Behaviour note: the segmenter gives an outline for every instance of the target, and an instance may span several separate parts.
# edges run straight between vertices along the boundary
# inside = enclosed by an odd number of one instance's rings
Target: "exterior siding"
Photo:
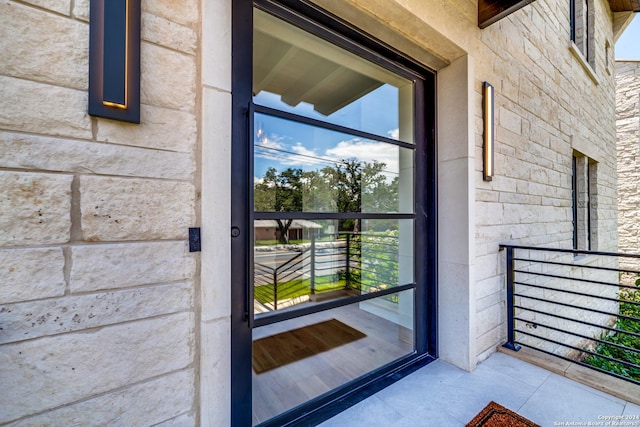
[[[640,218],[639,214],[640,200],[640,189],[637,177],[640,167],[640,61],[617,61],[616,66],[616,115],[618,150],[618,189],[620,240],[620,251],[628,253],[640,253]],[[634,262],[636,269],[638,262]]]

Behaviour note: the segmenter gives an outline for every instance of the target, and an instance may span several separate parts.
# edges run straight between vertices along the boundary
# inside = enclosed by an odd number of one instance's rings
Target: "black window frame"
[[[313,424],[328,418],[376,392],[437,358],[437,285],[437,225],[436,220],[437,182],[437,161],[435,137],[435,73],[377,40],[306,1],[236,0],[232,3],[232,142],[231,256],[231,408],[232,426],[250,426],[252,422],[251,375],[251,356],[252,328],[258,326],[251,315],[252,296],[246,284],[252,280],[253,205],[252,200],[252,116],[254,108],[252,89],[252,57],[253,11],[254,6],[267,11],[309,31],[341,46],[361,47],[358,54],[376,63],[391,64],[423,79],[423,90],[416,93],[414,114],[417,120],[423,120],[423,133],[416,135],[416,169],[414,183],[414,192],[421,195],[415,210],[415,237],[414,278],[416,285],[395,287],[391,292],[397,292],[405,288],[414,290],[416,323],[421,325],[421,333],[416,333],[415,352],[298,407],[273,418],[260,425],[291,425],[303,422]],[[274,315],[280,320],[288,313]],[[302,309],[298,314],[305,315]]]

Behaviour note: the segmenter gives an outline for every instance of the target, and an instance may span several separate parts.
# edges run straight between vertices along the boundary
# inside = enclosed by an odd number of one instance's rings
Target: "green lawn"
[[[310,295],[311,280],[307,278],[305,279],[296,279],[288,282],[278,283],[278,301],[295,298],[301,296]],[[326,276],[316,277],[315,282],[315,291],[317,294],[335,290],[345,289],[346,285],[346,281],[341,279],[336,280],[336,276]],[[273,293],[274,287],[272,283],[268,285],[256,286],[254,289],[254,298],[262,304],[273,303]]]

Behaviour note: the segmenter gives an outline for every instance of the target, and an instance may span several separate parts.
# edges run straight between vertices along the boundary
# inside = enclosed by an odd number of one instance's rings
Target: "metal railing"
[[[260,302],[267,311],[277,310],[283,301],[298,298],[302,287],[306,296],[316,295],[328,291],[320,286],[321,281],[326,284],[327,278],[336,283],[344,281],[344,287],[329,287],[329,291],[344,290],[361,290],[363,284],[371,290],[389,283],[397,284],[398,258],[398,236],[385,236],[361,233],[343,233],[341,237],[327,246],[322,246],[322,242],[316,244],[315,238],[306,246],[300,248],[298,253],[283,261],[274,264],[254,262],[254,288],[264,287],[270,291],[269,301]],[[369,248],[363,261],[363,245]]]
[[[516,351],[523,346],[594,369],[636,384],[640,384],[640,255],[508,245],[502,245],[501,249],[506,250],[507,308],[507,341],[504,346]]]

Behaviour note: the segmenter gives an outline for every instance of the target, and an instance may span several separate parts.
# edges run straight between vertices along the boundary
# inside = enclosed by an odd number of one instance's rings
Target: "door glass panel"
[[[413,319],[414,315],[414,299],[413,290],[409,290],[265,326],[254,329],[252,374],[253,390],[258,397],[253,399],[253,425],[264,421],[385,365],[405,355],[412,353],[414,349]]]
[[[414,138],[413,125],[413,82],[390,71],[262,11],[256,10],[254,16],[254,62],[253,85],[254,103],[293,113],[385,137],[412,143]]]
[[[360,138],[344,133],[263,114],[256,113],[254,120],[254,207],[257,212],[320,212],[411,213],[413,209],[413,182],[414,168],[413,149],[403,148],[393,144]]]
[[[261,423],[414,352],[414,315],[416,211],[416,173],[415,106],[413,75],[398,66],[382,67],[390,63],[378,55],[374,62],[354,54],[365,50],[340,41],[342,48],[261,10],[254,10],[252,128],[253,149],[250,164],[253,180],[253,271],[246,291],[253,296],[252,399],[254,424]]]
[[[413,220],[405,219],[322,220],[285,219],[281,220],[254,220],[254,311],[257,317],[264,313],[302,308],[337,299],[342,299],[386,290],[401,285],[411,284],[414,280]]]

